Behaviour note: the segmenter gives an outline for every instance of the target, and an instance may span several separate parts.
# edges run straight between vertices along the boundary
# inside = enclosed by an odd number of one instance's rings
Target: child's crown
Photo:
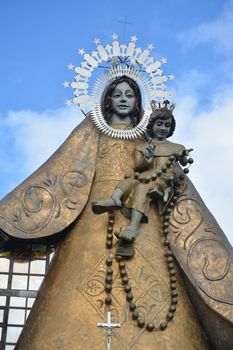
[[[162,102],[158,102],[154,100],[152,100],[150,104],[151,104],[152,112],[155,112],[161,110],[166,110],[171,112],[172,113],[175,107],[175,104],[174,103],[170,103],[170,101],[166,100]]]

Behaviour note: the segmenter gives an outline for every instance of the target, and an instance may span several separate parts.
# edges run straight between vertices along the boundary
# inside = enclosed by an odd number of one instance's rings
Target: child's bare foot
[[[119,246],[116,252],[116,253],[117,256],[121,256],[125,258],[131,258],[133,257],[135,253],[134,243],[133,241],[129,242],[131,241],[120,240],[119,242]]]
[[[96,201],[98,200],[93,200],[92,203],[92,210],[95,214],[99,214],[116,209],[120,209],[122,205],[121,200],[116,198],[111,198],[103,200]]]
[[[138,229],[134,226],[130,225],[128,226],[124,227],[126,228],[121,228],[119,235],[119,238],[123,239],[127,241],[132,241],[136,238],[138,231]]]

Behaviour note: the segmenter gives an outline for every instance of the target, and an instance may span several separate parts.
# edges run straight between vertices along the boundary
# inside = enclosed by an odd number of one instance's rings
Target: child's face
[[[165,119],[161,118],[158,118],[154,123],[153,127],[153,131],[154,139],[161,140],[165,140],[170,132],[171,125],[172,121],[171,118]]]

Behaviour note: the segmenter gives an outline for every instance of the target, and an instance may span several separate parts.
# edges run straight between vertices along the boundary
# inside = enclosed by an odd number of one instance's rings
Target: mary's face
[[[136,98],[135,94],[133,90],[127,82],[122,82],[117,85],[113,91],[112,95],[111,96],[112,112],[121,117],[128,116],[133,110],[135,105],[136,99]]]

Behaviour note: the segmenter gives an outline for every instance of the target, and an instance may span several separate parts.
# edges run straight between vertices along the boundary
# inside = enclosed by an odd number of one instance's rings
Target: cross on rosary
[[[112,328],[119,328],[122,326],[118,323],[111,323],[111,312],[108,311],[107,314],[107,322],[105,323],[97,323],[97,327],[101,327],[106,328],[106,350],[110,350],[111,342],[111,333]]]

